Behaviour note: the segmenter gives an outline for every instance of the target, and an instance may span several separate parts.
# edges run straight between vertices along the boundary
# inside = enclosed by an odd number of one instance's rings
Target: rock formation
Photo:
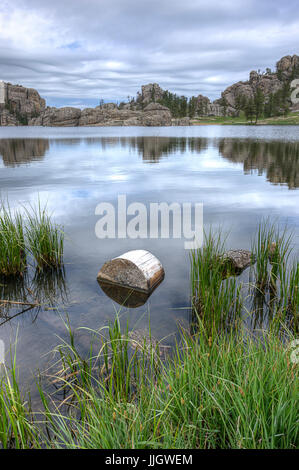
[[[43,111],[42,111],[38,117],[34,117],[29,120],[28,125],[47,126],[78,126],[79,120],[81,114],[81,110],[77,108],[68,107],[58,108],[52,107],[48,107]]]
[[[139,92],[137,95],[137,103],[143,105],[141,106],[145,106],[152,102],[157,102],[163,98],[164,90],[156,83],[149,83],[151,84],[143,85],[141,88],[141,95]]]
[[[156,126],[189,125],[191,120],[183,114],[187,113],[187,107],[180,108],[180,112],[168,101],[169,97],[175,100],[180,99],[183,104],[187,98],[174,95],[162,89],[156,82],[141,86],[141,92],[137,93],[137,98],[127,103],[122,103],[118,106],[114,103],[106,103],[94,108],[88,108],[81,110],[77,108],[69,107],[58,108],[46,106],[45,100],[41,98],[38,92],[33,89],[0,81],[0,126],[28,125],[37,126]],[[284,56],[276,63],[276,73],[268,69],[263,73],[252,71],[248,81],[240,81],[226,88],[221,94],[221,98],[212,102],[202,94],[192,98],[193,112],[190,116],[213,116],[236,115],[240,112],[240,99],[249,100],[254,97],[257,89],[261,90],[265,98],[265,102],[289,85],[293,78],[299,78],[299,55]],[[276,103],[276,108],[280,111],[289,107],[294,111],[299,110],[299,105],[293,105],[285,93],[282,100],[287,101],[282,107]]]
[[[27,125],[29,119],[40,114],[45,108],[46,104],[44,99],[40,97],[39,93],[36,90],[18,85],[13,85],[9,83],[0,82],[0,123],[2,126],[17,125]]]
[[[29,125],[50,126],[168,126],[172,125],[172,117],[169,109],[157,103],[151,103],[145,107],[143,111],[137,111],[126,109],[119,109],[115,103],[107,103],[93,108],[88,108],[81,110],[77,108],[66,107],[62,108],[47,108],[37,117],[29,120]]]
[[[198,95],[197,99],[196,108],[196,114],[199,116],[216,116],[233,115],[235,111],[232,107],[229,107],[225,109],[225,107],[220,104],[217,100],[213,102],[210,101],[209,98],[202,95]]]
[[[282,90],[285,84],[293,78],[299,78],[299,55],[294,55],[292,56],[286,56],[279,60],[276,65],[276,72],[273,72],[268,68],[265,73],[260,73],[256,71],[250,71],[249,80],[244,82],[242,81],[235,83],[224,90],[221,95],[221,99],[214,102],[217,103],[225,101],[230,108],[230,114],[237,110],[237,102],[238,98],[244,97],[247,99],[253,98],[255,92],[258,87],[265,96],[266,102],[270,95],[270,94],[274,94],[280,90]]]
[[[247,100],[254,97],[254,93],[257,87],[258,86],[262,91],[265,96],[269,95],[270,93],[274,93],[283,88],[283,82],[278,79],[276,73],[270,73],[262,75],[259,74],[255,71],[250,72],[250,77],[248,81],[244,82],[241,81],[234,84],[225,89],[221,96],[222,100],[225,100],[232,112],[236,111],[238,98],[245,97]]]
[[[299,57],[298,55],[294,55],[292,56],[288,55],[280,59],[277,63],[277,73],[281,80],[282,79],[288,79],[292,78],[293,72],[298,69],[299,65]]]

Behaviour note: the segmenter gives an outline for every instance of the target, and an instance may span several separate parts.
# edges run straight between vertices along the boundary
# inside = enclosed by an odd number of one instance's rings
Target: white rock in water
[[[164,279],[165,272],[163,267],[159,260],[151,253],[145,250],[134,250],[126,253],[105,263],[100,270],[97,277],[98,281],[104,282],[137,290],[147,293],[151,293],[156,286]]]

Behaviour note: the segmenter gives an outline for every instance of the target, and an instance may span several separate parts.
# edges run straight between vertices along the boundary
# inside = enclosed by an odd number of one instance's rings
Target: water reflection
[[[4,165],[8,167],[13,167],[18,166],[22,164],[27,164],[33,161],[42,160],[46,152],[49,148],[49,139],[0,139],[0,154],[2,157]]]
[[[99,284],[102,290],[107,296],[120,305],[129,308],[137,308],[144,305],[152,293],[149,294],[131,289],[102,282],[103,281],[98,281]]]
[[[177,332],[177,323],[187,328],[190,323],[190,274],[189,255],[181,239],[96,239],[94,228],[98,218],[95,214],[95,207],[103,200],[117,205],[117,194],[127,194],[128,204],[137,201],[146,205],[150,202],[204,202],[204,221],[206,228],[224,226],[224,231],[230,232],[228,249],[249,249],[260,217],[271,215],[290,219],[291,227],[298,233],[298,193],[287,188],[298,188],[298,142],[294,142],[294,129],[274,129],[246,126],[242,128],[221,126],[200,127],[202,128],[150,129],[151,136],[143,136],[149,129],[31,129],[0,129],[0,137],[8,130],[10,138],[0,139],[0,196],[7,196],[12,208],[20,208],[20,204],[36,203],[39,196],[67,234],[65,247],[66,273],[39,273],[30,268],[26,278],[10,285],[6,281],[0,280],[0,300],[40,302],[43,308],[8,304],[1,306],[0,319],[0,338],[7,346],[15,339],[19,325],[17,361],[21,368],[21,377],[26,381],[33,366],[43,369],[44,354],[58,345],[57,336],[67,341],[69,337],[61,318],[68,318],[73,331],[82,327],[98,329],[107,324],[115,317],[115,310],[122,310],[111,299],[123,305],[128,293],[103,292],[96,281],[98,271],[105,261],[127,251],[138,249],[146,249],[154,253],[164,265],[167,276],[159,288],[147,299],[130,298],[121,321],[124,326],[129,322],[129,328],[148,328],[149,317],[153,336],[159,339]],[[80,352],[89,352],[90,342],[84,330],[78,330]],[[35,133],[37,139],[13,138],[22,132],[29,137]],[[262,302],[256,298],[256,310],[262,314]],[[249,284],[247,271],[241,281]],[[268,182],[283,184],[282,188]],[[27,308],[32,308],[25,313],[20,313]],[[295,240],[298,248],[298,236]]]
[[[262,141],[251,139],[237,139],[227,138],[210,140],[206,138],[188,137],[101,137],[103,138],[67,139],[0,139],[0,152],[5,166],[12,167],[43,159],[47,151],[52,147],[59,148],[84,145],[98,149],[102,152],[117,148],[135,152],[147,163],[159,163],[161,159],[176,153],[186,154],[186,152],[198,154],[207,149],[211,143],[224,159],[234,163],[242,163],[244,174],[250,174],[257,171],[260,176],[265,173],[268,181],[274,184],[286,184],[289,189],[299,188],[299,142],[283,141]]]
[[[239,163],[243,163],[243,168],[244,174],[249,174],[254,171],[257,171],[259,175],[266,173],[267,180],[274,184],[287,184],[290,189],[294,189],[299,187],[299,142],[287,142],[275,141],[267,142],[251,140],[225,139],[219,140],[219,152],[224,158],[232,162]]]
[[[54,269],[50,268],[43,271],[36,270],[34,276],[30,278],[30,273],[26,273],[23,277],[13,278],[9,279],[0,277],[0,326],[18,316],[29,311],[34,311],[34,316],[31,322],[34,322],[39,312],[44,309],[55,308],[59,305],[67,305],[69,296],[63,267],[58,269]]]
[[[142,157],[143,161],[151,163],[158,163],[163,158],[172,153],[176,153],[195,152],[199,153],[208,147],[208,139],[204,138],[187,138],[179,137],[181,138],[159,137],[146,137],[138,138],[130,138],[127,144],[132,148],[137,150]]]

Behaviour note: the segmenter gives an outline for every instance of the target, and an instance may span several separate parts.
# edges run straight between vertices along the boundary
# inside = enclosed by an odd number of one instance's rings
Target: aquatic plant
[[[192,307],[195,312],[195,324],[197,313],[205,325],[206,329],[209,329],[210,333],[217,334],[219,328],[232,324],[239,316],[242,308],[241,295],[241,288],[234,277],[228,278],[227,268],[222,257],[224,250],[225,243],[222,236],[221,231],[213,235],[211,231],[204,234],[204,242],[203,247],[192,252],[190,257],[191,267],[191,289]]]
[[[299,298],[297,294],[299,277],[297,273],[297,268],[298,262],[294,262],[293,268],[291,259],[292,249],[292,233],[289,233],[286,226],[281,230],[277,224],[271,222],[267,219],[259,224],[256,240],[253,243],[252,249],[256,256],[256,264],[251,267],[251,293],[253,301],[251,312],[252,317],[260,315],[262,321],[266,317],[268,324],[271,323],[279,329],[282,323],[288,322],[289,326],[296,331],[298,319]]]
[[[0,275],[5,276],[22,276],[26,268],[26,254],[25,247],[24,226],[21,214],[17,211],[12,212],[8,204],[0,203]]]
[[[18,444],[56,448],[103,448],[107,449],[124,448],[257,448],[294,448],[298,441],[297,406],[298,366],[291,362],[288,348],[275,333],[265,331],[260,339],[254,338],[247,332],[240,334],[220,334],[215,338],[207,337],[207,332],[200,328],[195,336],[182,329],[174,351],[163,362],[154,346],[146,346],[141,338],[137,352],[131,348],[131,340],[127,330],[122,331],[118,317],[103,340],[103,329],[93,332],[93,346],[88,354],[82,355],[76,347],[74,333],[70,331],[70,340],[57,347],[58,361],[53,366],[52,373],[48,369],[48,378],[55,386],[57,394],[38,383],[43,408],[37,419],[23,407],[20,411],[28,438],[18,436],[18,429],[14,430]],[[5,409],[1,412],[6,414],[6,429],[10,429],[10,421],[16,418]],[[0,433],[9,442],[14,446],[5,433]],[[38,433],[39,439],[38,444],[34,439]],[[294,340],[291,334],[287,340]]]
[[[238,329],[244,306],[241,287],[236,277],[228,278],[223,263],[224,244],[221,234],[206,233],[203,248],[191,253],[191,283],[193,306],[193,323],[189,330],[181,328],[174,349],[162,359],[159,343],[151,339],[130,336],[128,324],[123,328],[118,314],[113,324],[98,330],[83,329],[91,335],[89,353],[82,354],[76,344],[76,335],[66,323],[70,339],[55,348],[52,367],[42,377],[47,380],[47,386],[36,376],[42,407],[38,414],[32,412],[29,398],[21,393],[16,374],[16,363],[14,359],[10,371],[5,368],[0,383],[0,446],[23,448],[160,448],[253,448],[257,449],[294,448],[298,445],[298,365],[292,359],[289,345],[295,338],[293,331],[298,323],[298,297],[299,262],[290,260],[290,243],[287,235],[260,227],[255,253],[260,262],[250,269],[251,282],[245,295],[253,301],[253,308],[246,311],[248,316],[256,316],[255,303],[258,294],[262,313],[266,305],[268,329],[260,329],[258,337],[243,327]]]
[[[254,268],[255,272],[255,284],[260,291],[264,291],[269,286],[275,289],[277,281],[280,275],[286,270],[291,251],[290,245],[292,240],[292,234],[288,234],[287,227],[280,231],[278,224],[273,223],[268,219],[267,219],[259,224],[256,238],[253,242],[252,246],[252,250],[256,257],[256,264]]]
[[[31,409],[29,397],[23,396],[18,382],[15,350],[14,352],[12,362],[8,370],[5,365],[0,365],[1,374],[0,383],[0,448],[6,449],[13,448],[17,449],[32,448],[40,448],[42,444],[39,439],[39,430],[36,425],[34,416]]]
[[[63,263],[64,234],[61,228],[57,224],[53,223],[51,217],[48,215],[46,207],[42,208],[39,201],[37,208],[31,207],[31,212],[26,208],[26,237],[28,250],[35,259],[38,269],[43,269],[47,267],[60,267]]]
[[[298,290],[298,261],[292,266],[292,236],[285,227],[281,231],[278,226],[267,220],[259,224],[256,237],[252,245],[252,264],[249,271],[249,281],[245,282],[238,279],[237,272],[232,271],[224,262],[225,245],[221,232],[204,234],[204,243],[202,248],[192,252],[190,258],[192,313],[194,319],[193,324],[196,328],[199,317],[212,336],[221,329],[236,328],[241,317],[249,319],[254,328],[259,327],[263,328],[271,324],[279,330],[282,324],[287,323],[293,330],[297,332],[299,303]]]
[[[9,204],[1,202],[0,207],[0,275],[5,276],[23,276],[27,266],[28,254],[30,253],[36,261],[37,268],[41,270],[47,267],[59,268],[63,265],[64,234],[60,226],[53,222],[50,215],[48,215],[46,207],[42,208],[39,201],[37,208],[24,208],[23,214],[16,210],[14,212],[10,209]]]

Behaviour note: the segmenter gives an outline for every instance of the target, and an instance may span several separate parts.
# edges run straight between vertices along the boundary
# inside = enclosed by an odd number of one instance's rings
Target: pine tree
[[[245,110],[244,108],[245,115],[247,120],[251,120],[250,121],[252,124],[253,120],[255,112],[255,107],[253,98],[250,98],[247,103]]]
[[[258,120],[262,115],[264,111],[264,104],[265,98],[263,93],[261,89],[259,88],[257,88],[253,98],[254,106],[255,123],[257,123]]]

